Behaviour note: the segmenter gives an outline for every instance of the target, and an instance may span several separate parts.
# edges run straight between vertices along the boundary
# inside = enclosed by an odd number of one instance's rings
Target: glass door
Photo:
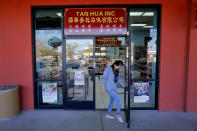
[[[110,101],[109,95],[106,93],[102,93],[101,87],[101,83],[102,77],[104,71],[107,66],[111,66],[116,60],[122,60],[124,63],[124,67],[120,69],[120,74],[122,78],[127,82],[125,83],[129,83],[129,75],[128,77],[129,71],[129,65],[130,61],[129,51],[130,53],[129,46],[129,38],[128,38],[124,36],[101,36],[95,38],[95,69],[96,93],[96,102],[95,100],[96,105],[96,109],[107,109]],[[122,108],[122,113],[126,122],[126,125],[129,126],[130,116],[130,102],[129,91],[128,87],[123,87],[119,82],[117,85],[117,92],[120,97],[121,97],[122,101],[121,110]],[[114,108],[115,110],[115,105]]]
[[[88,108],[86,109],[94,108],[95,106],[95,96],[94,98],[95,90],[94,86],[95,88],[94,61],[94,42],[93,38],[66,38],[65,43],[65,54],[64,58],[65,60],[65,64],[64,68],[65,74],[64,79],[65,77],[65,85],[66,89],[64,93],[64,108],[77,108],[81,109]]]

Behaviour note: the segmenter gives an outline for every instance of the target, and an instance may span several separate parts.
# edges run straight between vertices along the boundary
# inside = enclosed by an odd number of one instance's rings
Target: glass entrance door
[[[107,66],[111,66],[116,60],[122,60],[124,64],[124,67],[120,69],[120,74],[123,80],[124,79],[128,84],[129,82],[129,75],[128,77],[129,72],[129,68],[128,68],[130,58],[129,53],[130,51],[128,45],[129,47],[128,40],[130,39],[124,36],[104,36],[102,37],[96,37],[95,40],[95,62],[96,64],[95,69],[96,93],[96,109],[103,109],[107,110],[110,100],[110,96],[106,93],[102,93],[101,85],[102,77],[104,71]],[[122,110],[122,114],[128,126],[129,126],[130,116],[130,108],[129,104],[130,104],[128,87],[123,87],[119,82],[117,85],[117,92],[120,97],[121,97],[122,101],[121,110]]]
[[[95,90],[95,85],[94,64],[94,51],[93,42],[94,42],[92,38],[66,38],[65,43],[66,47],[65,48],[65,64],[64,68],[65,74],[65,85],[66,89],[64,93],[64,108],[77,108],[81,109],[86,108],[94,108],[95,106],[94,102],[95,100],[94,94]]]
[[[122,60],[124,64],[125,60],[125,37],[123,36],[100,36],[95,38],[95,66],[95,74],[96,88],[95,86],[96,92],[96,109],[107,109],[110,101],[110,98],[108,94],[102,92],[102,81],[103,73],[106,68],[106,67],[110,66],[117,60]],[[118,86],[117,92],[118,94],[121,98],[123,103],[124,95],[124,89],[119,83]],[[121,76],[124,80],[125,76],[125,68],[121,68],[120,71]],[[124,109],[124,103],[123,105],[122,103],[121,109]]]

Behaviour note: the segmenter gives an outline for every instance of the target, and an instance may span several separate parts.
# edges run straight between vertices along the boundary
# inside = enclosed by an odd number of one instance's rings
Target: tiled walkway
[[[197,113],[172,112],[163,112],[153,111],[149,110],[149,111],[145,110],[131,111],[131,128],[127,128],[125,125],[120,123],[116,120],[110,120],[105,118],[105,111],[101,111],[95,110],[96,111],[77,110],[73,111],[73,110],[36,110],[32,111],[23,111],[18,115],[8,120],[0,120],[0,131],[129,131],[127,130],[134,131],[197,131]]]

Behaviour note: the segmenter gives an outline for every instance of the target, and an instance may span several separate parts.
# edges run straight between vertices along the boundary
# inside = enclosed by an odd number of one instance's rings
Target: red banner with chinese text
[[[96,43],[95,41],[97,47],[98,46],[120,46],[121,45],[121,41],[119,40],[115,37],[96,37]]]
[[[65,17],[64,21],[65,25],[65,35],[100,35],[122,34],[126,34],[127,32],[127,13],[126,8],[68,8],[70,9],[65,9]]]

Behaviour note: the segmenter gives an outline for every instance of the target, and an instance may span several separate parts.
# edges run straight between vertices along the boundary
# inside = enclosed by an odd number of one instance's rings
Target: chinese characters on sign
[[[96,46],[113,46],[111,45],[116,46],[120,46],[121,45],[121,41],[119,40],[115,37],[96,37]]]
[[[127,21],[126,17],[127,13],[126,8],[71,8],[69,9],[65,9],[65,35],[89,35],[117,34],[126,34],[127,30]]]

